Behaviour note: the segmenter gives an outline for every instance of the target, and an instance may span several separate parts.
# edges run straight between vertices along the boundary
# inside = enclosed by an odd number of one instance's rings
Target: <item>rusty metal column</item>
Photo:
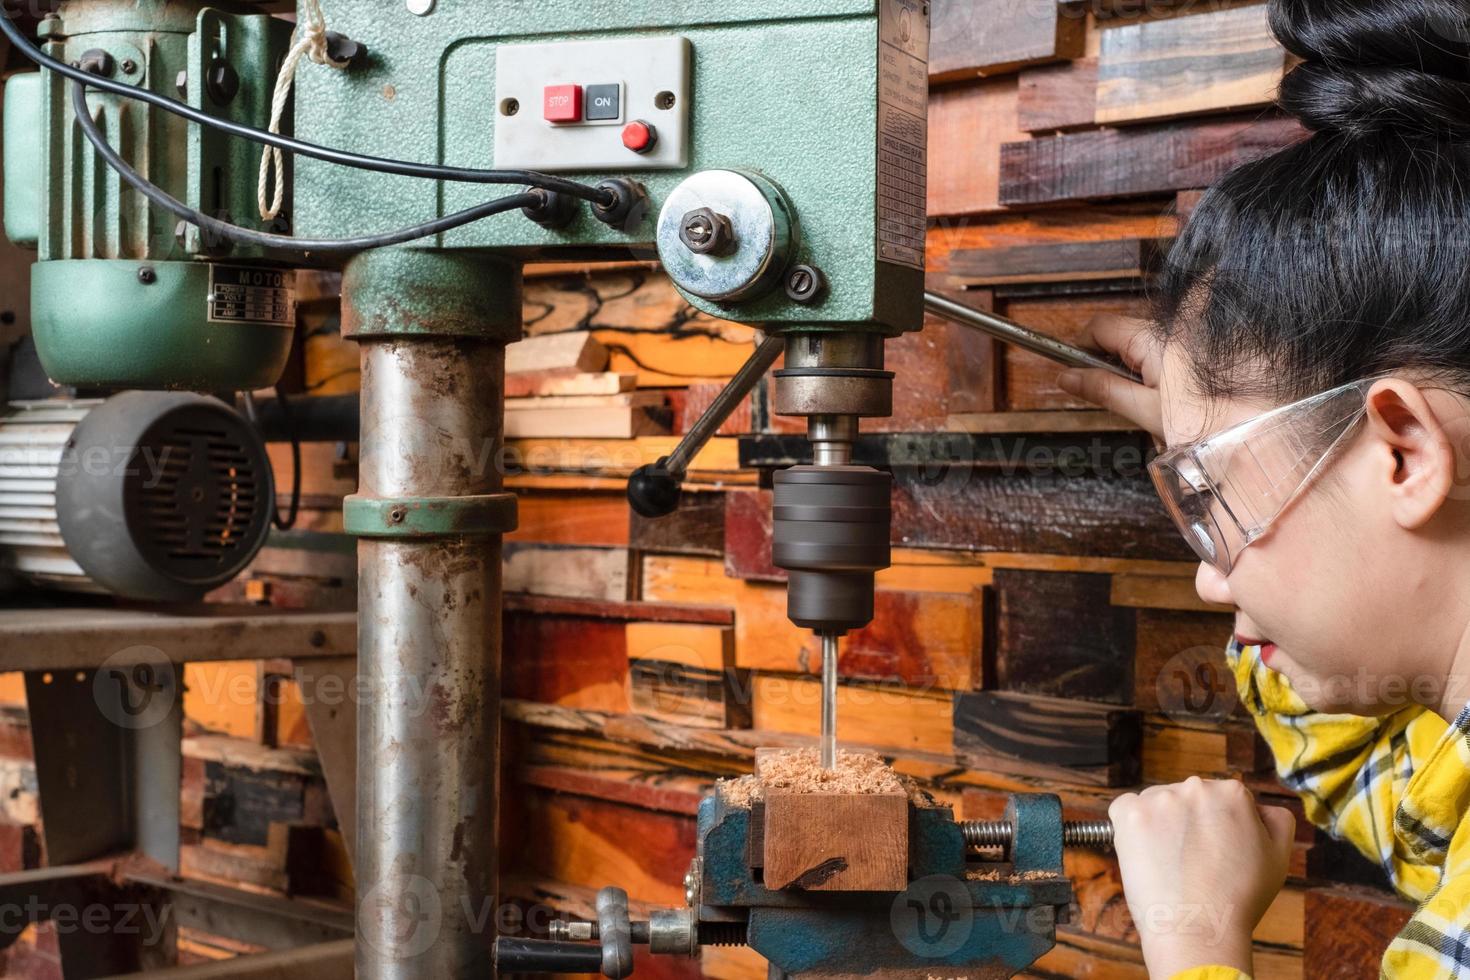
[[[505,344],[521,335],[519,266],[442,252],[384,251],[361,255],[348,266],[343,281],[343,333],[360,343],[362,402],[359,492],[345,504],[346,529],[359,537],[359,644],[356,875],[358,894],[356,975],[360,980],[489,977],[497,915],[496,827],[500,680],[502,534],[515,528],[515,497],[501,492]]]

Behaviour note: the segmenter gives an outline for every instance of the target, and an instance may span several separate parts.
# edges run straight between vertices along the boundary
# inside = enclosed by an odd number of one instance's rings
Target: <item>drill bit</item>
[[[838,649],[838,635],[822,633],[820,637],[822,646],[822,694],[820,758],[822,769],[833,770],[837,768],[836,729],[836,708]]]

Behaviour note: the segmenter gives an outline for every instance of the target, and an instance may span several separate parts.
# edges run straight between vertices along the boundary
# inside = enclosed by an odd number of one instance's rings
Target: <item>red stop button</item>
[[[545,87],[543,99],[544,116],[547,121],[555,123],[571,123],[583,121],[583,88],[579,85],[556,85]]]
[[[626,148],[640,154],[650,153],[656,146],[658,137],[656,129],[653,125],[641,120],[629,123],[622,131],[622,141]]]

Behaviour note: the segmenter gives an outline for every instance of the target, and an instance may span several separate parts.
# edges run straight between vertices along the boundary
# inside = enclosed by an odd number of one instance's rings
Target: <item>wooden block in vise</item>
[[[766,887],[777,890],[794,889],[817,891],[901,891],[908,886],[909,832],[909,795],[902,791],[877,793],[793,792],[767,789],[763,805],[763,877]]]

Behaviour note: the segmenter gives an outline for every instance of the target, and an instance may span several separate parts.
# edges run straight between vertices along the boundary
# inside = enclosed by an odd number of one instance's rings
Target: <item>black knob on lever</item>
[[[535,974],[540,973],[601,974],[603,958],[601,946],[593,944],[530,939],[510,937],[501,937],[496,940],[494,956],[497,976],[518,973]]]
[[[637,513],[646,518],[654,519],[668,516],[677,509],[681,496],[681,479],[667,469],[668,457],[663,457],[656,462],[639,468],[630,477],[627,494],[630,504]]]

